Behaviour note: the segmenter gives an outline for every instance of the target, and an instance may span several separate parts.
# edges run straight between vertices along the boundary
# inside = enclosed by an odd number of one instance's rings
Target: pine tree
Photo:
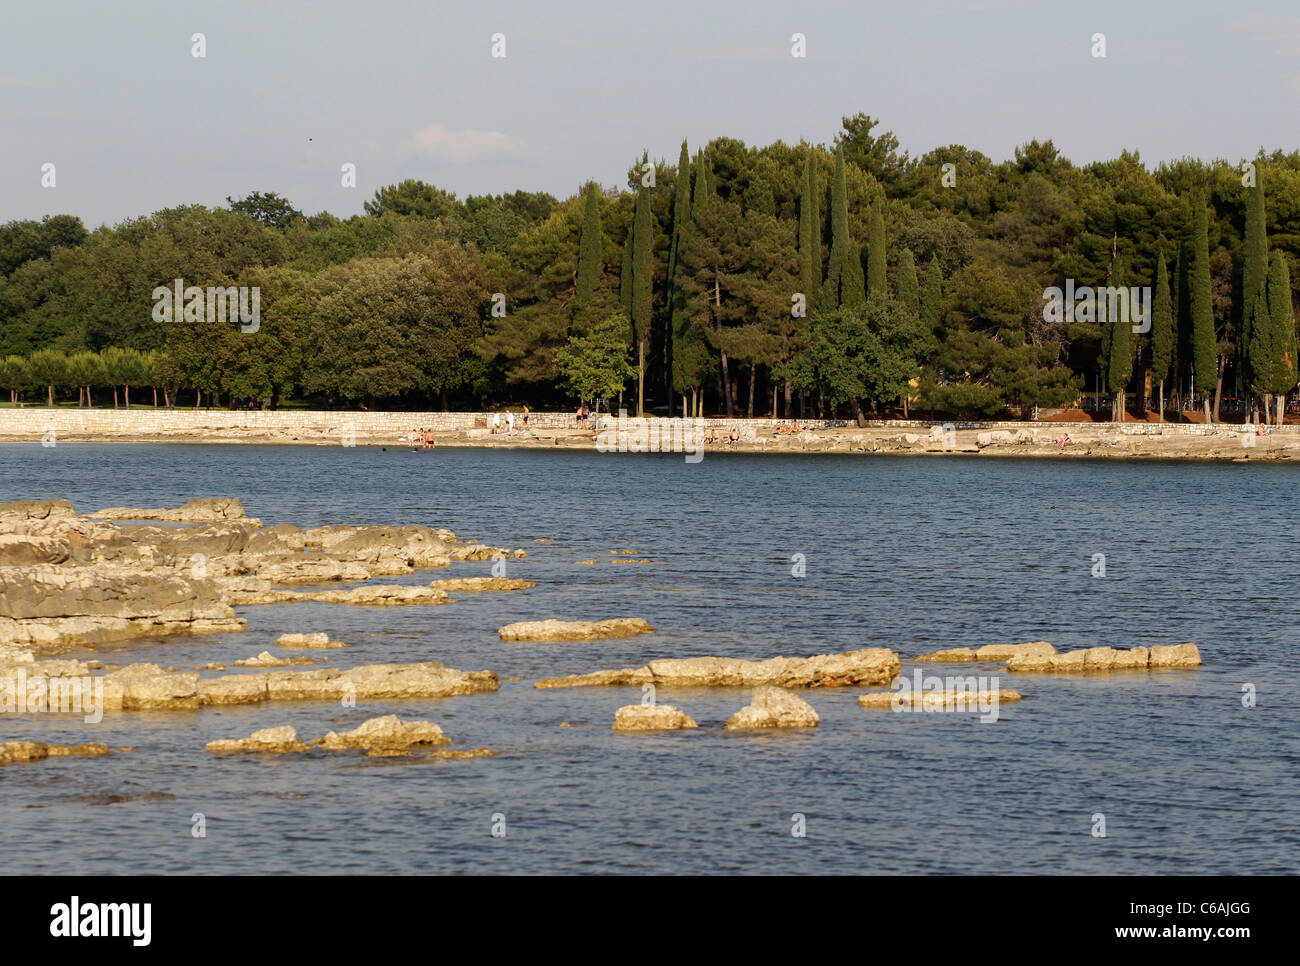
[[[644,415],[644,383],[652,322],[653,296],[654,241],[655,227],[650,207],[650,189],[642,185],[637,192],[633,237],[631,321],[637,353],[638,387],[637,400],[637,416]]]
[[[1252,334],[1256,296],[1266,288],[1269,273],[1264,194],[1258,170],[1255,185],[1247,188],[1244,248],[1241,325],[1241,345],[1245,383],[1253,386],[1258,376],[1268,383],[1271,361],[1253,357],[1254,340]]]
[[[898,262],[896,284],[897,298],[906,313],[911,317],[920,318],[920,294],[913,253],[908,248],[904,248],[900,253]]]
[[[1197,196],[1190,278],[1190,305],[1192,332],[1192,359],[1196,387],[1205,395],[1207,422],[1210,417],[1209,406],[1209,389],[1217,380],[1217,351],[1212,300],[1212,287],[1208,238],[1208,214],[1205,196]]]
[[[816,150],[810,146],[805,165],[804,180],[799,213],[799,239],[800,281],[806,301],[807,316],[811,317],[817,310],[822,267],[821,250],[822,225],[816,171]]]
[[[603,271],[603,251],[604,239],[601,224],[599,190],[595,182],[589,182],[586,191],[580,237],[575,289],[573,301],[573,322],[576,329],[580,330],[587,324],[586,313],[599,282]]]
[[[872,208],[868,254],[868,269],[867,274],[868,298],[873,299],[888,298],[887,269],[887,256],[883,215],[884,199],[880,198]]]
[[[942,321],[942,293],[943,279],[937,256],[933,256],[927,269],[924,294],[921,305],[921,317],[927,332],[937,338],[937,333]]]
[[[1163,248],[1157,257],[1157,271],[1150,333],[1152,378],[1159,383],[1159,397],[1158,418],[1162,423],[1164,419],[1165,385],[1172,365],[1175,334],[1174,329],[1174,314],[1170,287]]]
[[[819,304],[824,309],[842,308],[857,311],[865,309],[866,299],[865,286],[859,253],[849,231],[846,185],[843,152],[841,145],[836,152],[831,208],[832,244],[826,282]]]

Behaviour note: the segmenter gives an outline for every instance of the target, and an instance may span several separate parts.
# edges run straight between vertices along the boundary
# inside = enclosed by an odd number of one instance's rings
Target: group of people
[[[433,449],[436,445],[436,440],[432,429],[421,428],[411,431],[409,436],[412,446],[412,452],[417,452],[423,449]]]
[[[723,440],[727,445],[731,445],[739,441],[741,437],[737,427],[732,426],[727,437]],[[707,427],[703,440],[705,444],[714,444],[719,441],[718,437],[712,427]]]
[[[584,405],[580,405],[575,412],[575,423],[578,428],[586,428],[590,424],[591,412],[588,406]]]
[[[802,431],[806,428],[801,426],[796,418],[793,422],[787,420],[783,420],[777,432],[778,436]]]
[[[503,420],[501,412],[493,413],[491,431],[493,435],[501,434],[516,435],[515,416],[511,410],[506,410]],[[519,432],[526,432],[529,428],[529,420],[530,414],[529,407],[525,404],[522,409],[520,427]]]

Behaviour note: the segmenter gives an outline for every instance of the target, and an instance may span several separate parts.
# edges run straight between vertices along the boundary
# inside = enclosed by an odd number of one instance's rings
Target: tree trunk
[[[1159,404],[1158,422],[1163,423],[1165,412],[1165,399],[1164,395],[1165,379],[1159,381]]]
[[[644,390],[646,366],[645,362],[646,350],[646,343],[643,338],[638,341],[638,379],[637,402],[637,416],[641,418],[644,414]]]
[[[47,396],[48,404],[51,408],[54,405],[53,400],[53,387],[51,383],[47,387]]]
[[[749,375],[748,399],[747,408],[747,418],[752,419],[754,415],[755,383],[757,374],[755,365],[751,365]]]
[[[201,405],[202,391],[196,388],[196,397],[195,410],[199,409]]]
[[[1276,399],[1276,424],[1279,428],[1285,424],[1285,417],[1286,393],[1278,393]]]
[[[1223,379],[1223,375],[1222,368],[1220,367],[1217,378],[1214,396],[1213,413],[1213,422],[1218,423],[1220,420],[1220,412],[1222,395]]]
[[[784,417],[790,420],[792,409],[792,395],[791,384],[787,378],[784,382]]]
[[[130,405],[129,392],[129,384],[124,384],[124,398],[125,408],[129,409]]]
[[[728,358],[725,352],[721,352],[721,367],[722,393],[724,398],[726,414],[728,418],[734,418],[734,398],[731,388],[731,383]]]

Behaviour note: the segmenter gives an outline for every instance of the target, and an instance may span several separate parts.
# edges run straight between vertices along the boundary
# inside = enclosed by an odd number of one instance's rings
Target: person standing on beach
[[[507,410],[506,415],[506,419],[507,435],[514,435],[514,415],[512,411]]]
[[[499,434],[501,427],[501,420],[499,412],[494,412],[492,419],[492,434]]]

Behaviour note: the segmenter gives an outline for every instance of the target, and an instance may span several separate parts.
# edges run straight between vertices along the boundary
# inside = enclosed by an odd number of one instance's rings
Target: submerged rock
[[[950,689],[941,691],[918,691],[913,690],[874,692],[865,693],[859,697],[859,704],[862,708],[891,710],[895,708],[895,698],[900,709],[919,711],[977,711],[982,707],[987,708],[995,704],[1019,702],[1022,698],[1018,692],[1008,689],[978,691]]]
[[[698,727],[697,723],[690,717],[672,705],[650,705],[636,704],[621,707],[617,710],[613,726],[613,730],[626,731],[649,731],[690,729]]]
[[[501,640],[535,642],[576,641],[629,637],[644,633],[652,633],[654,629],[645,620],[638,618],[617,618],[598,621],[561,621],[555,619],[519,622],[502,627],[498,632]]]
[[[1196,668],[1202,663],[1198,648],[1193,642],[1184,644],[1124,649],[1101,647],[1082,649],[1062,653],[1042,654],[1028,654],[1007,659],[1007,670],[1013,672],[1066,672],[1083,673],[1134,670]]]
[[[859,684],[886,685],[900,672],[900,662],[896,653],[889,649],[875,648],[835,654],[798,658],[777,657],[762,661],[711,657],[658,660],[640,668],[595,671],[590,674],[538,680],[536,688],[554,688],[590,686],[622,686],[648,683],[677,686],[722,686],[835,687]]]
[[[818,727],[819,716],[810,704],[791,691],[782,688],[766,686],[755,689],[750,704],[736,712],[725,724],[725,729],[798,728]]]
[[[109,754],[109,747],[104,744],[90,744],[74,745],[48,744],[37,742],[17,741],[0,743],[0,765],[16,762],[32,762],[54,757],[96,757]]]
[[[295,727],[286,725],[259,730],[245,739],[215,740],[207,743],[206,750],[217,754],[245,752],[284,753],[309,751],[310,746],[297,738]]]

